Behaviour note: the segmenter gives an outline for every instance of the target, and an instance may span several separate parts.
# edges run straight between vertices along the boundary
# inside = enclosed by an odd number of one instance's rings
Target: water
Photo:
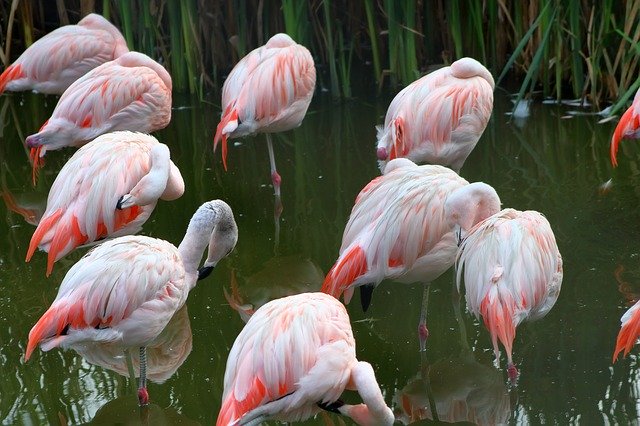
[[[416,332],[422,286],[384,282],[376,291],[368,314],[362,314],[357,300],[349,306],[360,359],[373,363],[387,403],[405,420],[430,415],[421,369],[427,372],[440,419],[516,423],[627,423],[638,418],[638,348],[625,360],[612,365],[611,358],[622,312],[640,293],[640,212],[640,149],[631,141],[623,143],[619,168],[613,171],[608,160],[608,145],[615,123],[597,124],[598,116],[567,117],[567,107],[533,104],[529,118],[510,122],[505,113],[511,105],[499,91],[490,125],[461,172],[470,181],[482,180],[496,187],[505,207],[540,210],[549,218],[564,259],[564,283],[558,302],[545,319],[519,327],[514,345],[514,360],[522,372],[517,387],[508,386],[504,367],[495,369],[489,334],[452,295],[452,272],[446,273],[432,285],[428,317],[430,334],[426,356],[421,361]],[[203,201],[221,197],[233,207],[239,227],[239,242],[233,254],[193,290],[165,350],[164,370],[177,370],[162,384],[149,384],[152,406],[144,419],[151,424],[212,424],[220,407],[224,369],[228,352],[243,323],[240,315],[229,306],[224,289],[247,309],[272,297],[319,288],[324,273],[336,259],[342,232],[357,192],[377,174],[374,124],[381,123],[389,100],[358,100],[336,105],[317,95],[301,128],[275,137],[276,160],[282,177],[283,205],[279,246],[275,247],[273,200],[266,144],[263,136],[246,138],[230,145],[227,173],[223,171],[219,152],[212,154],[212,137],[219,113],[217,106],[188,98],[175,98],[172,124],[155,135],[168,146],[185,179],[186,193],[177,202],[160,202],[143,232],[178,244],[194,211]],[[21,140],[38,129],[54,108],[56,99],[30,94],[14,94],[0,98],[0,183],[4,201],[0,210],[0,418],[4,424],[83,423],[109,424],[141,420],[128,379],[110,370],[89,363],[73,351],[36,352],[27,365],[22,360],[29,330],[51,302],[66,271],[87,251],[80,249],[58,262],[50,278],[45,278],[46,255],[38,252],[28,265],[23,261],[34,227],[13,209],[31,217],[43,208],[50,185],[72,150],[50,152],[36,188],[30,184],[30,167]],[[598,187],[613,176],[612,190],[602,194]],[[102,362],[120,363],[118,356]]]

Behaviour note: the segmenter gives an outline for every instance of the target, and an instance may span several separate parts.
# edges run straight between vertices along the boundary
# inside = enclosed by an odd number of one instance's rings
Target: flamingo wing
[[[627,137],[638,137],[640,129],[640,91],[637,91],[632,104],[621,117],[613,133],[610,148],[610,157],[612,165],[616,167],[618,163],[617,160],[617,153],[622,140]]]
[[[154,97],[167,92],[165,84],[156,72],[146,67],[125,67],[113,61],[102,65],[75,82],[61,97],[48,123],[57,118],[63,118],[82,128],[104,126],[107,122],[114,123],[128,119],[129,116],[150,116],[154,107],[163,104]],[[140,123],[136,130],[143,131],[150,131],[144,123]]]
[[[71,268],[61,284],[56,298],[50,307],[30,331],[25,359],[29,358],[39,342],[45,351],[57,346],[69,346],[79,342],[102,341],[118,341],[126,345],[142,346],[160,333],[173,314],[184,302],[185,293],[182,288],[185,274],[179,253],[173,245],[165,241],[142,236],[126,236],[106,242],[92,250]]]
[[[32,44],[0,77],[0,87],[2,88],[11,81],[16,81],[24,79],[25,86],[40,82],[50,82],[52,86],[52,91],[59,94],[74,81],[90,70],[114,58],[114,37],[106,31],[86,28],[82,26],[65,26],[56,30]]]
[[[233,424],[239,420],[243,423],[257,418],[272,417],[289,421],[307,418],[318,410],[316,402],[334,402],[346,387],[350,377],[350,370],[355,361],[355,344],[345,307],[331,296],[319,293],[308,293],[275,300],[264,305],[252,316],[235,341],[229,355],[225,373],[222,403],[217,425]]]
[[[39,245],[49,253],[47,273],[50,273],[54,262],[78,246],[110,236],[137,221],[131,232],[136,232],[149,215],[155,205],[141,207],[135,206],[120,210],[116,209],[119,198],[130,191],[150,171],[150,149],[158,142],[153,137],[139,133],[119,132],[100,137],[79,149],[62,168],[50,190],[45,213],[32,237],[27,256],[27,262]]]
[[[640,301],[638,301],[630,308],[625,312],[621,319],[621,329],[618,335],[612,361],[615,362],[622,351],[625,358],[636,343],[640,334]]]

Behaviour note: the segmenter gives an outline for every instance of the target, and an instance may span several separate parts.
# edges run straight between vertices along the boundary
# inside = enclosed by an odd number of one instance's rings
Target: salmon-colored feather
[[[362,248],[358,246],[355,246],[345,252],[327,274],[321,289],[322,292],[333,296],[339,298],[348,287],[359,277],[367,271],[367,261],[366,256]],[[345,303],[349,302],[345,296]]]
[[[623,356],[625,358],[635,344],[640,336],[640,302],[636,302],[633,306],[626,311],[621,320],[622,327],[617,337],[616,346],[613,355],[613,363],[618,359],[620,352],[623,352]]]

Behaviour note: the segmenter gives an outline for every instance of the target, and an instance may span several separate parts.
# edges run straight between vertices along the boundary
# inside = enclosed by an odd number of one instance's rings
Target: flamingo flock
[[[364,186],[356,198],[344,231],[338,257],[325,276],[312,281],[317,288],[273,300],[255,309],[240,309],[241,302],[227,295],[231,306],[240,310],[246,323],[229,352],[217,425],[254,424],[267,420],[296,421],[307,419],[324,410],[347,416],[360,425],[390,425],[396,420],[377,381],[374,366],[356,358],[356,343],[346,307],[358,287],[363,311],[375,302],[371,294],[384,281],[424,284],[418,333],[419,349],[426,352],[428,333],[426,324],[429,283],[453,267],[458,290],[464,288],[467,310],[484,321],[499,367],[501,343],[506,353],[508,378],[515,384],[519,373],[512,354],[517,325],[546,316],[558,298],[563,278],[562,259],[550,222],[540,212],[504,208],[496,190],[486,182],[469,182],[458,173],[485,130],[492,112],[494,83],[491,73],[474,58],[462,58],[413,82],[399,93],[390,104],[383,125],[379,126],[375,153],[382,173]],[[71,348],[118,372],[125,368],[110,366],[91,350],[106,346],[117,353],[138,350],[138,399],[141,407],[150,403],[146,383],[147,348],[157,344],[166,326],[185,304],[192,288],[235,248],[239,233],[231,206],[219,199],[206,202],[196,210],[178,247],[165,240],[135,235],[150,217],[159,200],[173,201],[183,195],[186,186],[179,169],[171,160],[170,147],[148,134],[168,126],[171,120],[172,80],[164,67],[146,55],[129,50],[120,32],[100,15],[90,14],[77,24],[63,27],[37,41],[0,75],[0,92],[28,90],[61,95],[51,117],[24,142],[31,151],[34,181],[46,151],[69,147],[80,147],[59,172],[49,192],[46,209],[32,237],[25,257],[28,262],[38,249],[47,253],[47,277],[56,261],[79,247],[96,245],[66,272],[56,298],[30,331],[24,359],[29,361],[36,349]],[[227,170],[228,140],[264,132],[266,137],[277,210],[282,180],[276,168],[271,133],[285,132],[301,125],[316,89],[316,70],[311,52],[285,34],[277,34],[238,62],[222,86],[222,115],[213,135],[213,150],[222,144],[222,166]],[[637,94],[632,107],[623,115],[611,141],[611,160],[615,167],[619,142],[626,137],[640,137],[640,101]],[[640,334],[640,301],[625,314],[614,355],[629,352]],[[356,390],[363,403],[350,405],[339,399],[346,390]],[[199,268],[206,248],[208,256]]]

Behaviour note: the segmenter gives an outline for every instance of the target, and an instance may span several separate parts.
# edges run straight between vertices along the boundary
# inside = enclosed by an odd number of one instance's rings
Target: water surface
[[[517,386],[508,386],[503,357],[501,369],[494,367],[490,338],[482,324],[470,315],[452,290],[453,273],[447,272],[432,285],[428,316],[430,335],[424,360],[418,351],[416,331],[422,286],[383,282],[375,292],[369,312],[362,314],[357,300],[349,306],[360,359],[372,362],[387,402],[404,422],[432,417],[424,378],[427,374],[439,419],[491,423],[627,423],[638,418],[638,348],[626,359],[612,366],[611,357],[622,313],[640,294],[640,148],[633,142],[623,143],[619,168],[613,171],[608,160],[608,145],[615,123],[597,124],[598,116],[570,116],[568,107],[536,104],[525,121],[512,121],[505,114],[511,103],[499,92],[490,125],[460,173],[470,181],[484,181],[496,187],[505,207],[540,210],[549,218],[564,259],[564,284],[557,304],[543,320],[519,327],[514,346],[514,360],[522,372]],[[227,173],[223,170],[219,152],[212,153],[212,136],[220,110],[214,103],[202,103],[195,99],[177,96],[171,124],[155,136],[171,147],[172,157],[184,175],[187,192],[178,201],[160,202],[142,232],[178,244],[195,209],[207,199],[222,198],[233,207],[239,228],[239,242],[233,254],[191,292],[176,335],[184,338],[169,344],[168,351],[190,350],[174,374],[162,384],[149,384],[152,406],[144,419],[151,424],[213,424],[220,406],[224,368],[229,349],[243,325],[241,315],[229,306],[224,290],[240,305],[255,304],[293,292],[317,290],[324,274],[336,259],[342,232],[357,192],[378,173],[375,157],[375,124],[381,123],[389,100],[367,99],[335,104],[317,95],[301,128],[275,137],[276,160],[282,177],[283,206],[279,245],[275,244],[272,192],[265,136],[249,137],[230,145]],[[24,258],[39,210],[43,209],[49,187],[73,149],[47,153],[47,163],[35,188],[30,184],[30,168],[22,141],[41,126],[55,106],[56,98],[29,94],[10,94],[0,98],[0,182],[4,203],[0,205],[0,418],[4,424],[83,423],[108,424],[139,420],[136,397],[126,378],[113,371],[91,364],[74,351],[36,352],[27,365],[22,360],[30,328],[51,303],[67,270],[87,251],[83,248],[58,261],[50,278],[45,278],[46,256],[38,252],[28,265]],[[603,194],[597,188],[613,176],[613,189]],[[324,423],[324,416],[310,422]]]

